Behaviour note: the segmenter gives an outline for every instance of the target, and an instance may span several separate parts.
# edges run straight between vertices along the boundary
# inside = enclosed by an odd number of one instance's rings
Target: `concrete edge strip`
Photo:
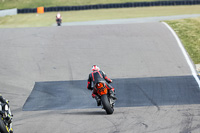
[[[200,88],[200,81],[198,77],[197,78],[197,73],[193,66],[191,61],[190,60],[188,55],[179,38],[175,32],[167,23],[163,22],[162,22],[171,32],[175,38],[178,43],[179,46],[188,64],[192,73],[192,74],[199,86],[199,90]]]

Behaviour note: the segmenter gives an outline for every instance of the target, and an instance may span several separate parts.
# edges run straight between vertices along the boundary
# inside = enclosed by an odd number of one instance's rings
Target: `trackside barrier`
[[[0,17],[2,17],[8,15],[16,15],[17,13],[17,9],[16,8],[14,9],[10,9],[4,10],[0,10]]]
[[[26,8],[24,9],[17,9],[17,13],[19,14],[20,13],[37,13],[37,8]]]
[[[121,8],[136,7],[140,7],[157,6],[168,6],[185,5],[196,5],[200,4],[200,0],[184,0],[182,1],[178,0],[176,1],[164,1],[146,2],[142,2],[126,3],[108,4],[89,5],[79,6],[69,6],[51,7],[46,7],[44,8],[44,12],[64,11],[71,11],[82,10],[99,9],[116,8]],[[17,12],[20,13],[33,13],[37,12],[37,9],[18,9]]]
[[[37,13],[41,13],[40,14],[44,13],[44,7],[38,7],[37,9]]]

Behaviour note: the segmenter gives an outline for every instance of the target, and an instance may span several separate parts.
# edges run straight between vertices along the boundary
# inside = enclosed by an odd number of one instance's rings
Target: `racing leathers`
[[[61,23],[62,22],[62,18],[60,13],[59,12],[56,16],[56,20],[58,23],[59,19]]]
[[[7,103],[5,99],[3,98],[1,94],[0,95],[0,102],[5,103]]]
[[[112,83],[112,80],[109,78],[107,76],[103,71],[99,70],[100,71],[96,70],[91,73],[89,75],[87,86],[87,87],[89,90],[93,90],[92,94],[93,95],[91,96],[97,100],[97,104],[99,107],[100,103],[99,104],[100,100],[100,99],[98,95],[97,96],[97,92],[95,88],[94,90],[96,83],[97,83],[101,81],[105,82],[105,86],[106,86],[111,97],[113,97],[113,99],[116,99],[115,94],[115,89],[109,84],[107,83]]]

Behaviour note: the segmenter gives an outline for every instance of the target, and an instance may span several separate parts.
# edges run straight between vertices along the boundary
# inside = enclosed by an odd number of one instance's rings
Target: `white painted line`
[[[193,64],[190,60],[190,59],[184,47],[183,46],[183,45],[175,32],[167,23],[163,22],[162,23],[166,25],[167,28],[171,31],[175,38],[178,43],[179,46],[188,64],[192,73],[192,74],[199,86],[200,89],[200,81],[197,75],[198,75],[195,69],[192,64]]]

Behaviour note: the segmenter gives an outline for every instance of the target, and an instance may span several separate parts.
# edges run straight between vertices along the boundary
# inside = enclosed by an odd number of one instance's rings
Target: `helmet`
[[[61,14],[59,13],[57,13],[57,17],[60,18],[61,16]]]
[[[92,71],[99,71],[100,69],[97,65],[93,65],[92,67]]]

